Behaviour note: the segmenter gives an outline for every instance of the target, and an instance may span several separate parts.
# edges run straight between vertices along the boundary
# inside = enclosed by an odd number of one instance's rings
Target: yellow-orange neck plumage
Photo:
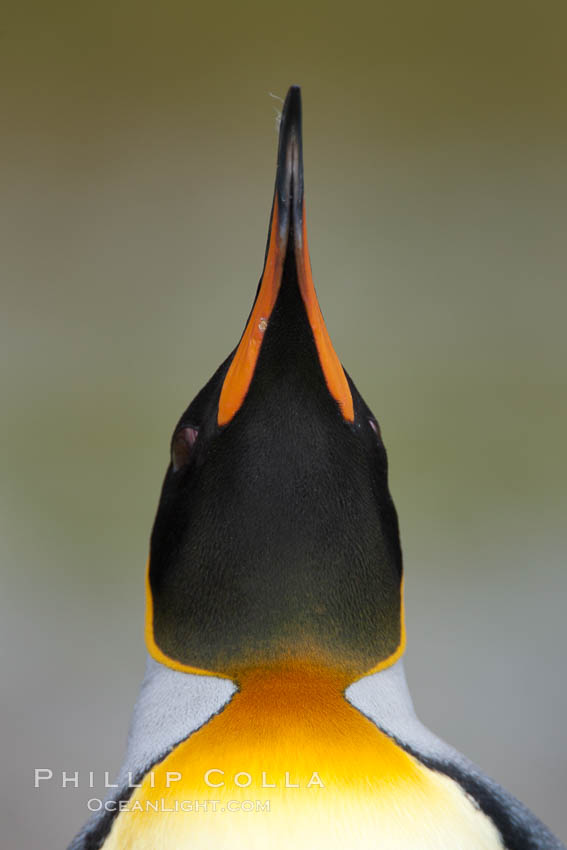
[[[343,692],[348,683],[343,674],[331,669],[299,664],[243,671],[238,679],[240,688],[225,709],[178,746],[148,774],[113,827],[104,850],[166,850],[226,848],[358,848],[422,848],[476,850],[501,847],[496,830],[487,818],[479,812],[455,783],[420,764],[346,701]]]

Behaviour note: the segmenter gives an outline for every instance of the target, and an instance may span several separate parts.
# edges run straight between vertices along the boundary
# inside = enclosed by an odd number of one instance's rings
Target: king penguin
[[[396,511],[388,489],[387,458],[378,423],[339,361],[326,328],[314,290],[307,243],[304,195],[300,89],[289,89],[281,117],[275,186],[263,272],[240,342],[181,416],[173,433],[170,458],[151,539],[146,579],[146,619],[147,669],[131,724],[125,760],[112,792],[72,842],[69,850],[444,850],[556,850],[564,846],[525,807],[417,720],[403,671],[404,633],[402,560]]]

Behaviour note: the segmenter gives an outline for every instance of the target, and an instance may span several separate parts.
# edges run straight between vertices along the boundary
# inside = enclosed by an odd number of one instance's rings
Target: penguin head
[[[351,677],[391,664],[403,652],[402,567],[397,516],[388,488],[386,454],[376,420],[338,360],[320,312],[312,280],[307,243],[304,206],[300,90],[294,86],[288,92],[281,118],[276,179],[264,269],[241,341],[185,411],[172,434],[171,454],[152,535],[148,573],[146,635],[150,653],[163,663],[180,670],[206,672],[235,677],[246,668],[298,661],[336,667]]]

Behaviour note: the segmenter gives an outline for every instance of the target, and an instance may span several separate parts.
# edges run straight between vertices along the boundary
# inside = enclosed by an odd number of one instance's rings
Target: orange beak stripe
[[[274,203],[269,246],[259,292],[247,325],[224,380],[218,407],[218,426],[226,425],[241,407],[251,382],[253,376],[267,324],[276,301],[280,286],[285,251],[280,244],[278,202],[276,196]]]
[[[217,421],[221,427],[229,423],[242,405],[253,377],[265,332],[280,289],[285,255],[289,230],[282,234],[280,228],[277,193],[274,202],[267,257],[258,295],[248,322],[224,381],[219,402]],[[350,422],[354,422],[354,411],[352,397],[344,371],[331,342],[318,302],[313,282],[308,251],[305,218],[305,208],[303,203],[302,225],[301,233],[297,232],[295,236],[296,261],[300,290],[312,331],[325,380],[329,391],[338,404],[344,419]]]
[[[330,393],[337,402],[345,421],[354,422],[354,412],[352,396],[343,368],[334,349],[320,309],[313,281],[308,249],[306,225],[305,205],[303,202],[301,237],[296,236],[296,261],[300,290],[314,337],[323,373]]]

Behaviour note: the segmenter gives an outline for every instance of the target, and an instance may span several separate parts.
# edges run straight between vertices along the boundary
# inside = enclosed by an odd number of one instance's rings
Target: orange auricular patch
[[[395,664],[403,655],[405,651],[407,638],[406,634],[405,617],[404,584],[404,575],[400,581],[400,637],[398,645],[394,652],[379,662],[369,670],[358,676],[356,680],[381,671]]]
[[[146,569],[146,594],[145,617],[145,640],[147,649],[152,658],[164,665],[179,672],[189,673],[216,677],[221,678],[231,678],[223,673],[210,671],[190,665],[187,665],[165,654],[155,641],[153,622],[153,598],[150,580],[150,557],[148,557]]]
[[[265,333],[281,284],[283,265],[289,232],[282,238],[280,233],[277,194],[274,203],[267,257],[258,295],[245,330],[224,380],[219,402],[217,421],[220,426],[227,425],[242,405],[251,383]],[[354,411],[352,397],[344,371],[331,342],[318,302],[313,282],[308,251],[305,217],[305,204],[302,206],[302,232],[296,234],[296,260],[300,290],[314,337],[320,362],[328,389],[337,402],[344,418],[350,422],[354,421]]]

